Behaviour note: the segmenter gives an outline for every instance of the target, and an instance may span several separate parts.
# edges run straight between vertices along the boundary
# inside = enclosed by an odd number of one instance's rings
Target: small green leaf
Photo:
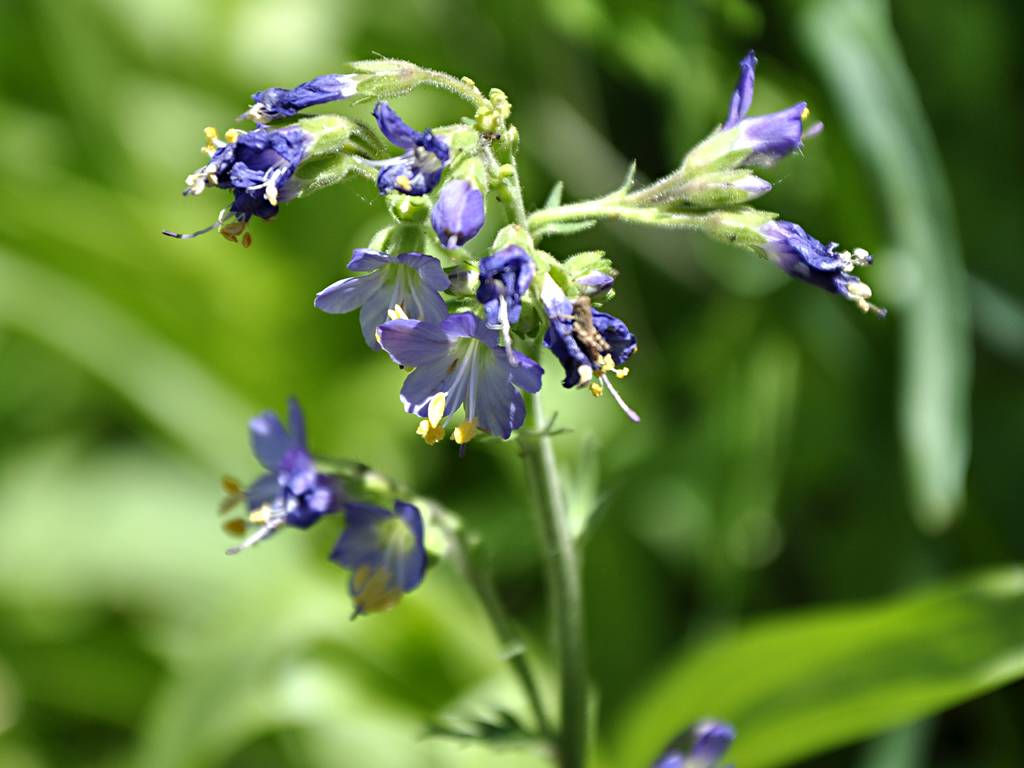
[[[735,633],[715,639],[694,650],[688,649],[666,666],[656,682],[631,705],[614,741],[621,765],[645,765],[682,727],[704,716],[734,723],[739,736],[730,759],[746,768],[773,768],[860,740],[967,701],[1024,676],[1024,568],[1009,566],[898,597],[858,606],[826,608],[765,619]]]
[[[563,181],[557,181],[552,187],[544,203],[543,208],[552,208],[561,205],[563,196],[564,186]]]

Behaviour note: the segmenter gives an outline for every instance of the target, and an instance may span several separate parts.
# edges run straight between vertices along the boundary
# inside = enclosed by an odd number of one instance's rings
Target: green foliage
[[[633,701],[619,737],[622,763],[639,765],[646,755],[653,755],[678,732],[680,723],[692,722],[711,712],[735,725],[740,737],[730,756],[738,765],[761,768],[792,764],[799,759],[929,715],[1024,676],[1024,568],[1011,567],[868,605],[813,611],[767,619],[739,631],[710,639],[698,648],[688,648],[665,667],[651,689]]]

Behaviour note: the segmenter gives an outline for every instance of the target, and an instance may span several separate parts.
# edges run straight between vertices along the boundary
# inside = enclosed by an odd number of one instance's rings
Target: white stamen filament
[[[612,395],[615,400],[620,407],[631,420],[638,423],[640,419],[639,415],[627,405],[614,387],[610,379],[607,375],[603,375],[598,378]]]

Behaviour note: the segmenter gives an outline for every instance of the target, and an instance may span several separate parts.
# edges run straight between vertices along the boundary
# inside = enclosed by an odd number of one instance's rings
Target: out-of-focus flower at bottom
[[[332,561],[351,570],[349,589],[355,604],[353,618],[362,614],[385,611],[395,606],[404,594],[416,588],[423,580],[427,561],[422,517],[416,506],[396,500],[393,511],[367,504],[346,504],[346,528],[329,557]]]
[[[690,727],[674,740],[669,745],[658,759],[652,764],[652,768],[717,768],[720,760],[735,739],[735,732],[731,725],[713,720],[702,720]]]

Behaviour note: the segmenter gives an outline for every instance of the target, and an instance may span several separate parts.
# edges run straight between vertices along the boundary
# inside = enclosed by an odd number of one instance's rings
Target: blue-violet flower
[[[284,525],[305,529],[317,522],[323,515],[336,511],[341,503],[341,489],[337,478],[319,472],[307,448],[303,414],[298,402],[292,397],[288,403],[289,427],[285,428],[275,413],[267,411],[252,419],[249,428],[253,453],[267,472],[244,490],[244,498],[249,511],[249,522],[260,524],[260,528],[240,545],[227,551],[232,554],[249,547],[269,536]]]
[[[403,121],[387,102],[381,101],[374,107],[374,115],[383,134],[393,144],[407,151],[399,157],[374,163],[380,167],[377,184],[381,195],[393,190],[410,195],[421,195],[429,193],[438,183],[449,157],[449,149],[446,143],[430,131],[416,131]]]
[[[853,302],[864,312],[873,312],[883,317],[887,314],[885,310],[870,303],[872,292],[869,286],[852,273],[854,268],[869,265],[873,262],[871,255],[864,249],[857,248],[852,251],[837,251],[837,242],[825,245],[807,233],[797,224],[782,220],[770,220],[758,229],[765,241],[759,246],[769,259],[789,274],[831,292],[836,293]]]
[[[431,213],[431,223],[442,245],[449,249],[462,246],[478,234],[485,222],[484,198],[481,192],[467,180],[457,179],[448,182],[444,185]]]
[[[525,415],[525,404],[519,389],[534,393],[540,390],[543,370],[539,364],[520,352],[513,350],[513,364],[500,352],[497,333],[475,315],[466,312],[449,315],[441,324],[412,320],[392,320],[379,327],[380,344],[397,364],[415,369],[408,375],[401,389],[401,399],[406,411],[423,417],[416,432],[430,445],[444,439],[446,420],[463,405],[466,419],[454,430],[453,438],[460,446],[468,443],[479,429],[507,440],[512,431],[522,426]]]
[[[570,302],[556,282],[548,275],[543,283],[541,295],[549,320],[549,326],[545,334],[544,343],[560,361],[565,371],[563,386],[567,388],[588,386],[594,396],[600,396],[607,389],[629,418],[639,422],[639,416],[626,404],[612,384],[609,372],[621,380],[630,372],[623,365],[637,349],[636,339],[622,320],[593,308],[589,296],[581,296]]]
[[[291,89],[272,87],[252,94],[253,104],[239,119],[248,118],[256,122],[263,123],[293,116],[302,110],[310,106],[346,99],[356,94],[358,82],[354,75],[344,75],[330,74],[316,77]]]
[[[723,131],[736,128],[738,135],[731,147],[733,151],[748,150],[749,156],[741,163],[746,166],[770,166],[780,159],[800,148],[805,135],[803,124],[809,113],[806,102],[800,102],[787,109],[766,115],[747,117],[752,101],[757,60],[754,51],[750,51],[740,63],[740,75],[730,103],[729,113],[722,127]],[[820,130],[820,123],[811,128],[811,134]]]
[[[424,540],[423,522],[418,507],[396,500],[393,511],[367,504],[347,504],[345,508],[346,527],[330,555],[332,561],[352,571],[349,588],[355,604],[353,618],[362,614],[385,611],[397,604],[403,595],[415,589],[423,580],[427,562]]]
[[[447,317],[446,303],[438,293],[448,288],[450,283],[438,260],[422,253],[410,252],[392,256],[384,252],[365,249],[355,249],[347,267],[351,270],[367,274],[342,279],[323,289],[316,296],[314,303],[317,308],[332,314],[346,313],[360,307],[360,323],[366,343],[373,349],[379,349],[376,333],[378,326],[401,309],[398,316],[439,323]]]
[[[261,127],[249,132],[231,130],[222,141],[214,128],[206,128],[208,143],[204,149],[210,156],[209,162],[187,177],[185,195],[199,195],[210,185],[234,191],[234,199],[231,205],[222,211],[217,222],[206,228],[186,235],[165,231],[167,235],[181,239],[189,239],[220,226],[222,234],[233,240],[244,231],[245,225],[252,216],[269,219],[276,215],[280,204],[291,196],[284,186],[305,158],[312,137],[298,125],[275,129]],[[232,216],[235,221],[229,225],[225,222]]]
[[[731,725],[711,720],[706,720],[697,723],[689,728],[679,737],[672,742],[652,766],[652,768],[716,768],[721,758],[731,745],[735,738],[735,733]]]

